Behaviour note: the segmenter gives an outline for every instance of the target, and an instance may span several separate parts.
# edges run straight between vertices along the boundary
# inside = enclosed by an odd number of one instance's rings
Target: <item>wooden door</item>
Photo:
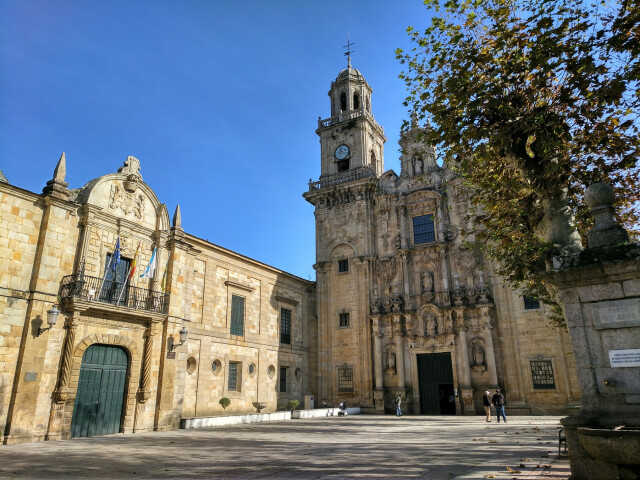
[[[454,391],[453,373],[451,361],[451,355],[448,351],[443,353],[423,354],[417,354],[420,401],[420,405],[421,413],[429,415],[446,414],[455,414],[455,404],[450,401]]]
[[[127,354],[122,348],[104,345],[92,345],[84,353],[80,372],[71,428],[71,437],[84,437],[117,433],[120,431],[128,364]]]

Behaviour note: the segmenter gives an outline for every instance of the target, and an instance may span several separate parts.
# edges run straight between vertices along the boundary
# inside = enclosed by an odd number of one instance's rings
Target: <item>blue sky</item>
[[[0,4],[0,168],[13,185],[39,193],[51,176],[61,152],[66,152],[69,188],[78,188],[94,178],[117,171],[129,154],[141,160],[143,178],[172,213],[179,202],[183,228],[189,233],[304,278],[315,279],[315,232],[313,207],[301,198],[310,178],[317,180],[320,173],[320,146],[315,132],[318,117],[330,117],[328,91],[331,83],[347,63],[344,54],[348,31],[355,45],[351,63],[361,71],[373,89],[372,112],[388,137],[385,147],[385,168],[399,172],[398,136],[401,123],[408,115],[402,103],[407,91],[398,77],[401,67],[394,54],[396,47],[409,48],[406,26],[425,27],[428,13],[421,0],[233,1],[93,0],[3,0]]]

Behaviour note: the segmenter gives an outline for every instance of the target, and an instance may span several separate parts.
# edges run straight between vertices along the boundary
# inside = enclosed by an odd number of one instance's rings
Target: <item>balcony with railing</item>
[[[357,180],[368,178],[377,178],[375,171],[369,167],[361,167],[356,169],[350,170],[329,176],[314,182],[312,181],[309,182],[309,191],[313,191]]]
[[[361,118],[365,118],[369,120],[374,127],[384,136],[384,130],[375,120],[374,116],[367,110],[363,107],[359,108],[361,109],[345,111],[326,119],[318,118],[318,130],[337,125],[341,123]]]
[[[79,274],[62,277],[60,296],[63,301],[72,299],[129,308],[139,310],[161,314],[167,314],[169,305],[169,294],[133,286],[110,280]]]

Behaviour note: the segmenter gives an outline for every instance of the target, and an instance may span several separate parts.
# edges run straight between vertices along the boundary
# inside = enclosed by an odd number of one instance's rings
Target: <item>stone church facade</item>
[[[372,413],[389,411],[396,395],[403,396],[409,412],[417,414],[476,414],[483,390],[501,387],[506,391],[510,413],[561,413],[580,398],[567,333],[549,327],[538,309],[526,309],[522,298],[492,274],[494,266],[465,247],[462,231],[467,203],[462,185],[450,170],[436,165],[434,151],[421,148],[416,125],[402,133],[401,174],[384,170],[384,132],[372,115],[371,89],[359,71],[348,66],[330,86],[331,117],[317,122],[321,148],[321,176],[303,196],[316,207],[316,282],[308,281],[184,232],[178,206],[171,221],[167,209],[143,180],[139,160],[130,156],[118,171],[93,180],[78,189],[68,189],[64,154],[42,193],[34,193],[10,184],[0,171],[0,442],[11,443],[178,428],[182,418],[256,412],[255,403],[265,403],[267,412],[286,408],[289,401],[315,397],[316,403],[345,401]],[[157,266],[148,276],[140,277],[153,256]],[[231,405],[224,410],[218,400],[229,397]]]
[[[481,398],[484,390],[504,389],[511,413],[565,413],[566,407],[579,401],[579,392],[568,335],[563,329],[550,327],[535,301],[509,289],[493,272],[496,267],[467,246],[474,239],[463,235],[469,204],[461,181],[451,169],[437,165],[434,148],[425,148],[415,121],[401,134],[401,172],[384,171],[383,150],[385,134],[372,115],[371,89],[361,73],[350,65],[338,74],[329,91],[331,117],[318,120],[317,134],[321,145],[321,174],[318,181],[311,181],[304,198],[315,206],[318,338],[318,398],[344,399],[377,412],[392,411],[394,399],[400,394],[408,411],[418,414],[474,414],[482,410]]]

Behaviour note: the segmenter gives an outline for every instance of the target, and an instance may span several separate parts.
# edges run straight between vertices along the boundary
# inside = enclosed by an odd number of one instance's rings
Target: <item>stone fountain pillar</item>
[[[553,271],[546,272],[545,281],[554,290],[556,299],[563,308],[571,339],[582,397],[582,411],[577,415],[564,418],[561,422],[565,427],[573,480],[592,479],[640,479],[640,245],[629,242],[627,233],[614,221],[612,205],[614,201],[613,190],[605,184],[593,184],[585,192],[585,203],[590,207],[596,225],[588,234],[588,248],[580,252],[568,254],[553,258]]]

